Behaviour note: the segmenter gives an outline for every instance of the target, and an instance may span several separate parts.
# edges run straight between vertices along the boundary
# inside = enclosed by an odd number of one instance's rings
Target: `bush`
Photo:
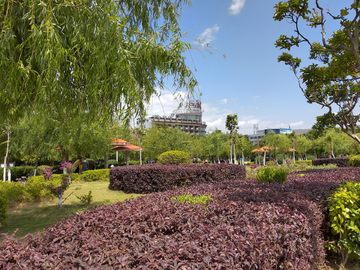
[[[308,155],[306,156],[307,160],[311,160],[315,159],[315,156],[311,155]]]
[[[160,164],[169,165],[182,165],[189,164],[191,163],[191,159],[189,154],[182,151],[169,151],[163,153],[158,157],[158,161]]]
[[[298,164],[305,164],[309,166],[312,166],[312,160],[296,160],[295,163]]]
[[[207,195],[194,196],[191,194],[186,193],[186,194],[181,195],[176,197],[172,197],[173,200],[176,200],[183,203],[195,204],[199,204],[205,206],[207,206],[209,202],[211,202],[212,201],[211,196],[213,194]]]
[[[341,253],[342,257],[342,261],[341,263],[344,270],[347,259],[347,254],[355,254],[360,258],[360,187],[360,183],[352,182],[346,182],[338,187],[336,191],[334,191],[329,199],[329,217],[332,230],[337,235],[337,240],[328,244],[329,248]]]
[[[258,171],[256,176],[259,182],[266,182],[270,183],[275,182],[283,184],[286,183],[287,173],[285,170],[278,168],[273,168],[269,167],[271,168],[265,168],[261,169]]]
[[[331,164],[336,164],[338,168],[339,167],[348,167],[349,158],[326,158],[322,159],[316,159],[312,160],[312,164],[313,166],[317,166]]]
[[[80,175],[74,175],[73,173],[72,177],[74,177],[74,181],[80,180],[93,181],[109,181],[109,169],[99,169],[97,170],[89,170],[84,172]]]
[[[151,165],[133,166],[115,167],[110,170],[110,182],[109,189],[114,190],[121,190],[128,193],[149,193],[168,190],[183,186],[188,186],[201,183],[211,183],[237,179],[242,180],[246,178],[246,170],[244,165],[224,164],[218,164],[198,165],[193,164],[189,165]]]
[[[11,167],[11,181],[15,181],[17,179],[15,178],[20,178],[23,176],[33,175],[34,173],[35,167],[29,166],[20,166],[16,167]],[[42,171],[38,169],[36,175],[41,175]],[[3,173],[3,168],[0,168],[0,174],[2,177]]]
[[[360,155],[356,155],[356,156],[351,157],[348,162],[348,165],[352,167],[360,167]]]
[[[90,204],[93,200],[93,196],[91,195],[92,191],[90,190],[88,194],[85,194],[80,196],[76,196],[76,199],[77,197],[80,201],[82,203],[86,205],[90,205]]]
[[[140,161],[134,160],[130,160],[129,163],[129,165],[140,165]],[[122,162],[118,165],[121,166],[126,166],[126,162]]]

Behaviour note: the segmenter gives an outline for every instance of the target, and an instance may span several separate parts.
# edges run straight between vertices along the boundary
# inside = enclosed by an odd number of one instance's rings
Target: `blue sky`
[[[295,27],[286,21],[279,22],[273,20],[274,6],[278,1],[273,0],[193,0],[192,7],[184,7],[182,12],[181,27],[184,32],[193,29],[189,34],[201,37],[222,54],[226,55],[226,60],[218,53],[211,54],[194,50],[186,54],[188,66],[192,69],[199,83],[199,89],[202,94],[201,99],[204,111],[203,119],[208,125],[207,130],[221,129],[225,132],[225,122],[227,114],[238,114],[240,133],[245,134],[253,134],[253,124],[258,124],[259,129],[274,128],[286,128],[290,127],[294,129],[311,128],[318,116],[326,113],[327,109],[322,109],[318,104],[308,104],[299,87],[296,78],[290,69],[282,63],[277,63],[277,57],[282,53],[274,44],[281,34],[292,35]],[[161,100],[154,99],[149,106],[149,115],[168,115],[177,107],[177,102],[173,96],[170,82],[169,89],[162,92]],[[337,14],[340,7],[352,0],[321,0],[320,4],[329,9],[332,13]],[[300,48],[290,53],[303,59],[305,65],[308,57],[309,47],[304,43]],[[320,41],[320,29],[309,30],[304,26],[304,33],[308,35],[312,41]],[[338,22],[333,22],[329,19],[331,29],[327,29],[328,34],[338,27]]]

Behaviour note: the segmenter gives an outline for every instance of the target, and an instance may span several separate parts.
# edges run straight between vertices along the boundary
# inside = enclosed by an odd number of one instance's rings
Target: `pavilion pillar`
[[[129,151],[126,151],[126,166],[130,165],[129,164]]]

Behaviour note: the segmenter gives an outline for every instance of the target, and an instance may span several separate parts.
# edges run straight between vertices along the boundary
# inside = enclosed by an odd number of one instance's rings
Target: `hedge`
[[[205,183],[219,182],[227,180],[233,180],[237,179],[241,180],[246,178],[246,170],[244,165],[224,164],[219,164],[197,165],[193,164],[191,165],[147,165],[137,166],[115,167],[110,169],[110,182],[109,189],[114,190],[121,190],[130,193],[149,193],[168,190],[183,186],[189,186],[194,184]]]
[[[31,166],[19,166],[15,167],[11,167],[11,181],[15,181],[17,177],[18,178],[21,178],[22,176],[33,175],[35,170],[35,167]],[[2,180],[3,172],[3,168],[0,168],[0,172],[1,178]],[[41,175],[42,171],[38,169],[36,175]]]
[[[295,163],[298,164],[305,164],[311,166],[312,164],[312,160],[296,160]]]
[[[322,159],[313,159],[312,161],[312,165],[314,166],[318,166],[330,164],[334,164],[338,166],[336,167],[348,167],[349,158],[326,158]]]
[[[89,170],[82,173],[83,174],[73,173],[71,176],[71,180],[74,181],[78,181],[82,180],[89,181],[109,181],[109,169],[100,169],[98,170]],[[51,180],[56,180],[61,182],[62,176],[62,174],[53,174]],[[31,179],[43,179],[43,176],[37,176],[35,177],[31,177]]]

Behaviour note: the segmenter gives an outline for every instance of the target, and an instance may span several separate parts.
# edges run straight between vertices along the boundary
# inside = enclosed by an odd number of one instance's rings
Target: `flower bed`
[[[53,227],[48,228],[43,234],[29,235],[24,242],[7,238],[0,245],[0,268],[9,269],[13,267],[51,269],[62,268],[66,269],[79,268],[90,269],[98,267],[116,269],[284,269],[329,269],[325,260],[324,241],[322,231],[326,210],[326,200],[330,191],[346,180],[360,181],[360,172],[358,168],[338,168],[325,170],[290,174],[288,178],[289,184],[259,183],[254,179],[197,185],[152,194],[121,203],[99,207],[59,222]],[[211,195],[211,201],[206,205],[182,203],[171,198],[189,193],[194,196]]]

